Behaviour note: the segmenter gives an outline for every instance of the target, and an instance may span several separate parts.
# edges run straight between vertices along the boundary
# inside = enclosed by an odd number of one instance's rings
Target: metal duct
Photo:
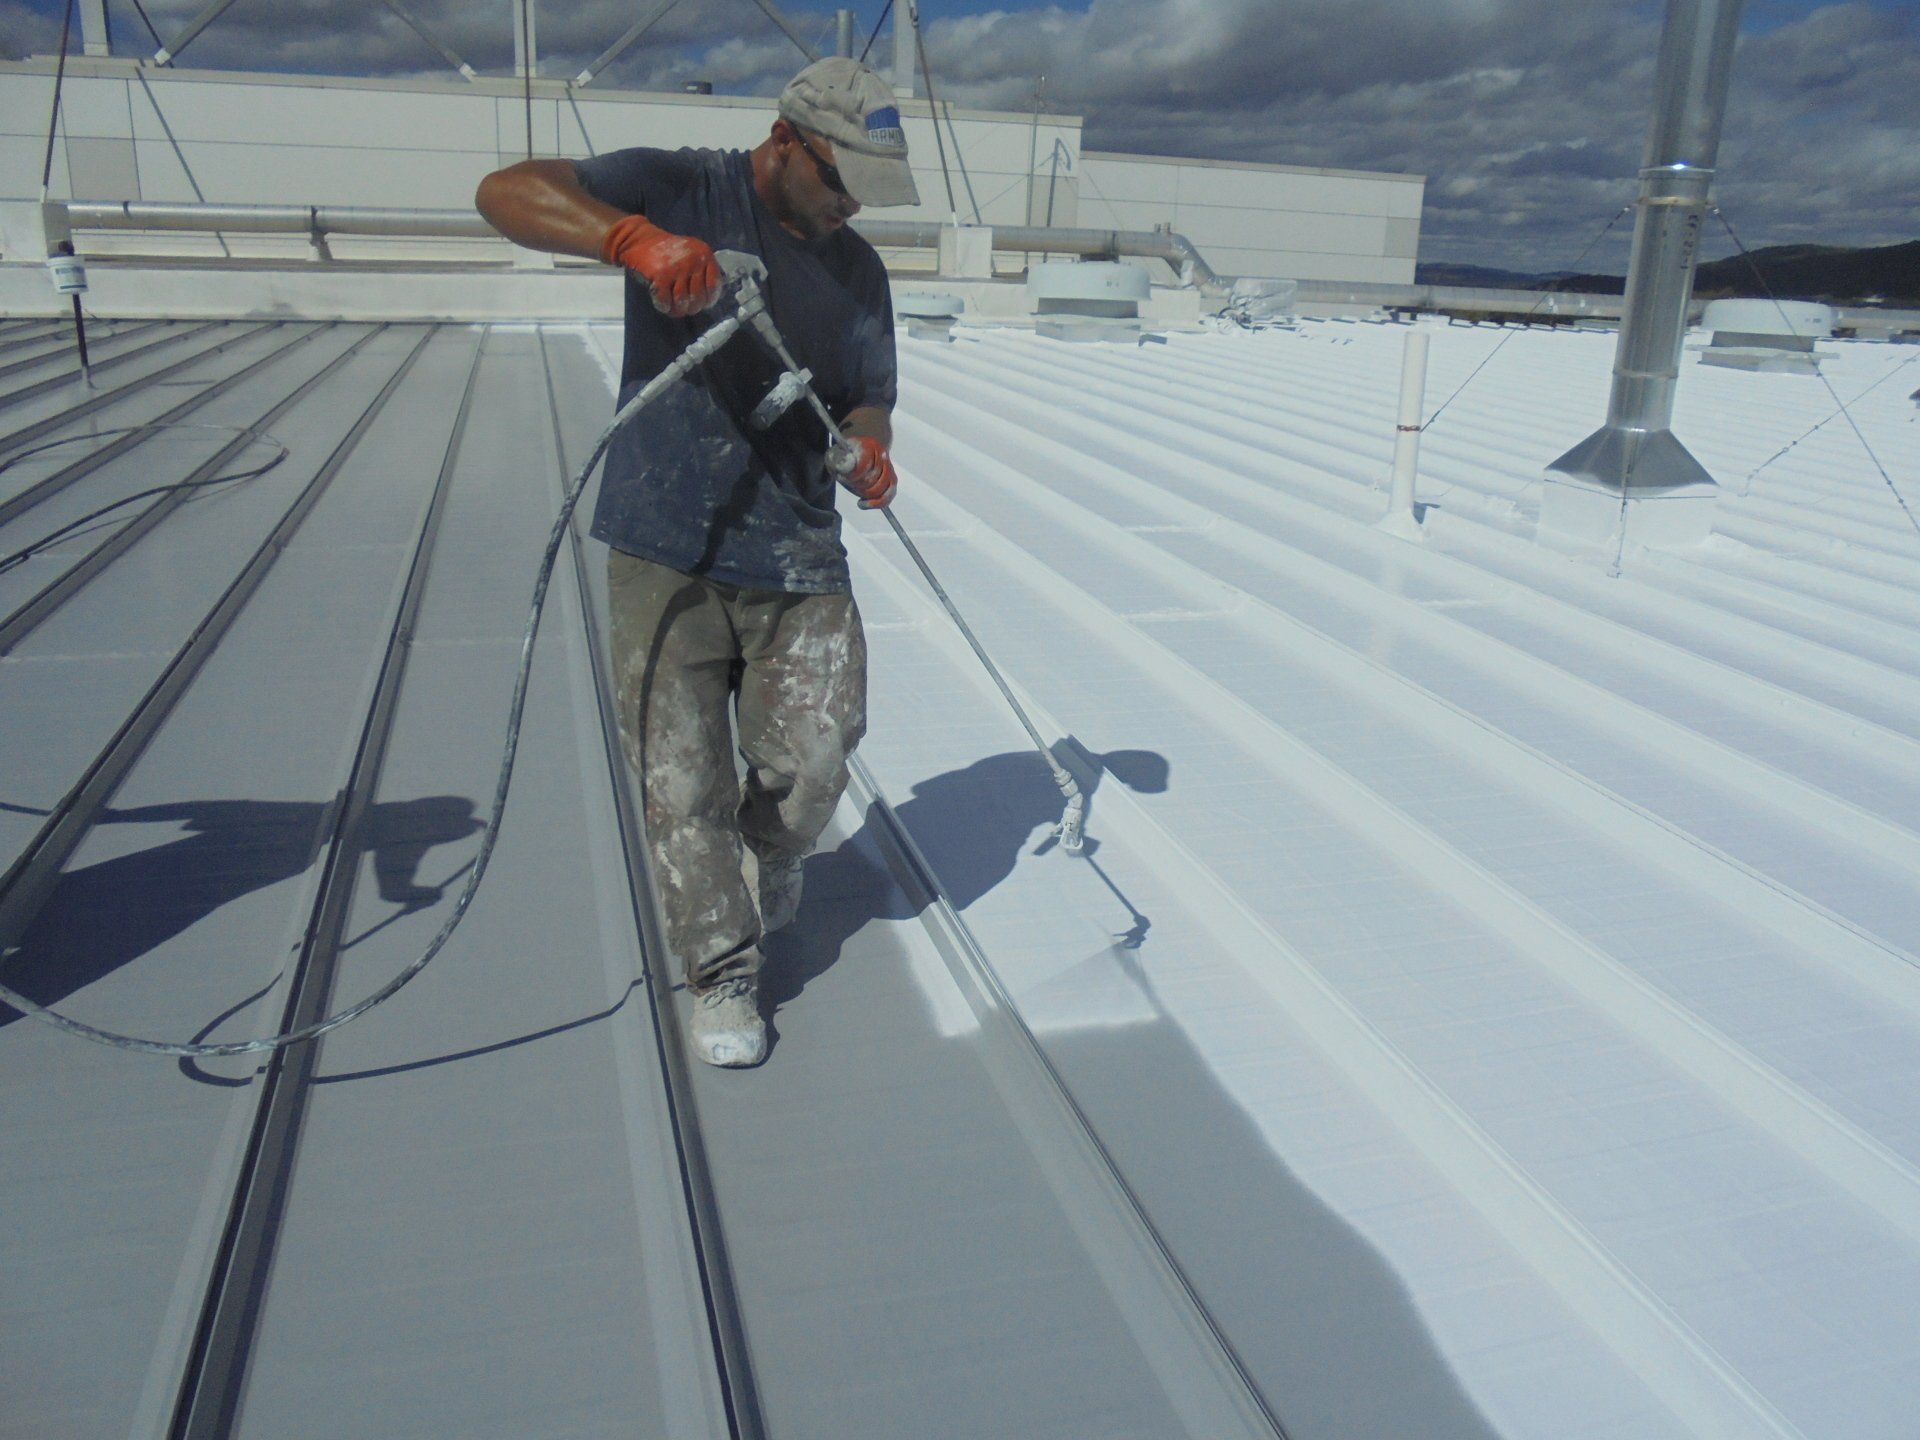
[[[1159,258],[1171,266],[1184,284],[1190,284],[1207,293],[1225,296],[1232,283],[1216,274],[1188,239],[1170,231],[1142,231],[998,225],[991,227],[994,250],[1076,255],[1087,258]],[[937,222],[862,220],[855,227],[871,244],[892,248],[938,248],[940,233],[950,227]]]
[[[474,212],[400,207],[280,206],[74,201],[63,206],[71,227],[79,229],[225,231],[229,232],[498,238],[498,233]],[[1137,231],[1016,226],[991,228],[995,249],[1110,258],[1125,256],[1164,259],[1185,282],[1209,293],[1225,295],[1232,286],[1215,273],[1187,238],[1169,231]],[[856,228],[871,244],[893,248],[938,248],[940,233],[949,227],[936,222],[861,220]]]
[[[239,233],[346,234],[425,237],[498,238],[498,233],[474,212],[396,207],[231,205],[227,204],[170,204],[154,202],[69,202],[64,207],[70,226],[77,229],[222,231]]]
[[[1669,0],[1657,71],[1655,110],[1643,161],[1637,219],[1606,425],[1550,465],[1541,519],[1555,529],[1591,530],[1591,523],[1559,524],[1549,510],[1565,511],[1566,501],[1552,492],[1566,485],[1610,494],[1616,506],[1629,494],[1642,498],[1696,496],[1711,500],[1715,488],[1711,477],[1669,430],[1700,236],[1717,156],[1742,0]]]

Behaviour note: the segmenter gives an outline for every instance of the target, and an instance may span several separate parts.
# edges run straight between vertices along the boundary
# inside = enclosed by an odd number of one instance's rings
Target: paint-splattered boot
[[[757,980],[750,976],[736,976],[722,980],[705,989],[694,991],[691,1025],[692,1046],[696,1055],[708,1064],[724,1067],[744,1067],[757,1065],[766,1057],[767,1045],[765,1024],[759,1010]]]
[[[771,854],[758,857],[758,899],[763,934],[783,929],[795,918],[802,896],[804,855]]]

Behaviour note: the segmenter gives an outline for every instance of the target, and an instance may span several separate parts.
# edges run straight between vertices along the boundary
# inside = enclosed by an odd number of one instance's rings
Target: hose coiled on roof
[[[745,323],[744,313],[719,320],[621,407],[597,440],[586,462],[570,484],[551,529],[536,578],[511,701],[502,758],[490,812],[466,881],[447,918],[423,952],[383,986],[355,1004],[298,1029],[243,1041],[211,1043],[174,1042],[131,1036],[91,1025],[51,1009],[0,983],[0,1000],[29,1016],[84,1039],[121,1050],[181,1058],[230,1057],[272,1051],[315,1038],[359,1018],[397,994],[435,958],[463,920],[485,876],[501,828],[515,764],[536,641],[554,567],[578,503],[594,471],[620,429],[672,385],[722,347]]]

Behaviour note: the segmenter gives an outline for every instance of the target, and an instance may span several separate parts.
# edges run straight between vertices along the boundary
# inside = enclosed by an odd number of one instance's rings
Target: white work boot
[[[778,931],[791,923],[796,915],[802,897],[804,855],[758,856],[758,900],[763,934]]]
[[[692,1046],[697,1056],[708,1064],[723,1067],[744,1067],[756,1065],[766,1057],[766,1028],[759,1011],[757,980],[752,976],[738,976],[721,980],[707,989],[694,991],[691,1025]]]

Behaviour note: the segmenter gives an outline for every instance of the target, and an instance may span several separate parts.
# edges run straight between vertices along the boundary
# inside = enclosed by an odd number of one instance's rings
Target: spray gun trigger
[[[779,380],[750,414],[750,423],[758,430],[766,430],[794,404],[804,396],[812,378],[809,369],[783,372]]]
[[[749,253],[731,249],[721,249],[716,252],[716,260],[725,279],[729,282],[737,282],[748,279],[757,281],[766,279],[767,271],[763,261],[758,257]]]

